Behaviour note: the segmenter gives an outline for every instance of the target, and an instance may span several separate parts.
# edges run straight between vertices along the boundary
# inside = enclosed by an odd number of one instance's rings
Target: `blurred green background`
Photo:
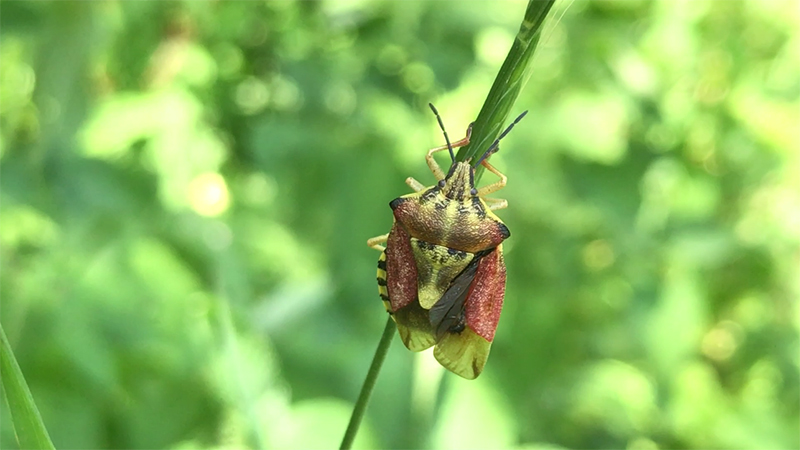
[[[480,108],[522,18],[525,1],[477,2],[306,1],[188,2],[2,2],[0,65],[0,285],[2,322],[57,448],[328,448],[337,447],[386,319],[374,280],[378,253],[364,245],[367,238],[387,232],[392,222],[388,201],[409,191],[405,176],[432,183],[423,154],[443,141],[426,103],[436,103],[452,138],[459,138]],[[509,278],[504,310],[486,372],[473,383],[443,372],[428,353],[413,355],[395,338],[355,447],[365,448],[669,448],[782,449],[799,447],[800,349],[800,18],[797,1],[577,1],[554,6],[535,60],[532,75],[512,114],[531,110],[491,161],[510,177],[501,195],[511,206],[499,214],[513,233],[505,246]],[[17,446],[4,402],[0,447]]]

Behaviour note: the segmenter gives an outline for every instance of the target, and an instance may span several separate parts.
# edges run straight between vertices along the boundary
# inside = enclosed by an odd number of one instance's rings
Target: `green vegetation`
[[[374,281],[377,252],[366,247],[366,238],[388,231],[392,221],[388,201],[406,192],[405,176],[432,181],[423,154],[443,140],[427,103],[435,103],[455,140],[476,117],[519,27],[526,2],[461,2],[282,1],[214,2],[2,2],[0,31],[0,319],[55,448],[335,448],[339,443],[386,320]],[[795,1],[579,1],[555,4],[544,30],[526,86],[509,114],[531,110],[491,161],[510,177],[501,195],[511,206],[499,213],[513,234],[505,247],[508,281],[505,306],[488,364],[480,379],[470,382],[443,372],[429,354],[413,355],[395,338],[353,448],[728,448],[733,449],[800,448],[800,176],[800,19]],[[18,448],[5,397],[0,406],[0,448]]]
[[[50,439],[23,375],[17,363],[1,325],[0,328],[0,371],[3,375],[2,382],[2,388],[8,403],[10,418],[14,425],[15,434],[21,448],[30,449],[54,449],[53,445]]]

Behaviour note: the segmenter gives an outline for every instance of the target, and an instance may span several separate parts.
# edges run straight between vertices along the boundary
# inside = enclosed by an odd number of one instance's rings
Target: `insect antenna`
[[[448,136],[441,118],[437,110],[432,103],[428,103],[430,108],[436,116],[438,123],[444,135],[447,145],[451,159],[451,162],[455,162],[455,156]]]
[[[499,136],[487,150],[478,160],[476,164],[473,167],[477,168],[483,161],[496,151],[500,140],[505,137],[518,122],[526,115],[528,111],[526,110],[517,117]]]

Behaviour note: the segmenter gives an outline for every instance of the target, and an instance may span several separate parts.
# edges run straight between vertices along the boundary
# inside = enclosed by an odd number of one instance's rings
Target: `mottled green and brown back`
[[[411,351],[421,351],[436,344],[434,355],[446,368],[468,379],[477,378],[486,361],[502,307],[505,284],[505,268],[502,257],[502,241],[511,235],[503,222],[493,214],[474,188],[472,167],[465,163],[455,163],[444,181],[423,191],[402,196],[390,202],[395,220],[387,240],[387,245],[378,262],[378,282],[380,295],[388,312],[392,314],[403,342]],[[430,314],[433,307],[442,313]],[[454,286],[461,286],[457,293]]]
[[[510,232],[503,222],[491,211],[483,200],[475,193],[472,178],[472,169],[468,163],[459,162],[446,180],[443,186],[435,185],[424,191],[405,195],[396,199],[390,203],[396,220],[406,229],[410,236],[421,240],[457,250],[474,253],[496,247],[504,240],[510,236]]]

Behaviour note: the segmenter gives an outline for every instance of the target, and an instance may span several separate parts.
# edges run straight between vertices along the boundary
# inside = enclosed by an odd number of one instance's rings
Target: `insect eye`
[[[444,187],[446,183],[447,182],[443,179],[439,181],[438,184],[439,187]]]
[[[470,191],[470,194],[473,196],[477,195],[478,192],[476,188],[472,188]]]

